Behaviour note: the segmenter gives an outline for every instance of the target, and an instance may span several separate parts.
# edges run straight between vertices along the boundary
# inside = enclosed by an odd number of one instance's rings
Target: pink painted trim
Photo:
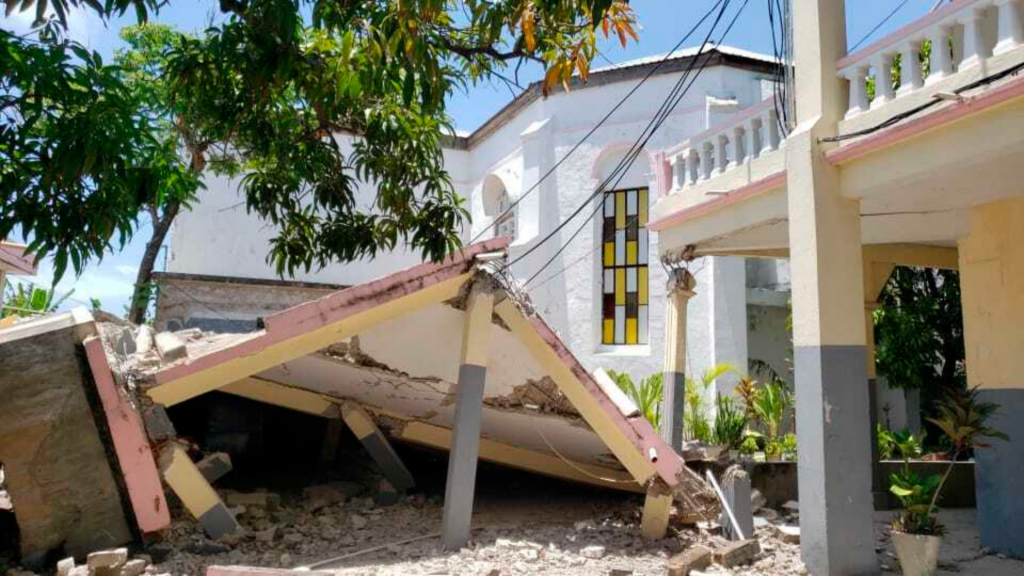
[[[84,345],[88,361],[108,425],[116,454],[139,529],[144,533],[156,532],[170,525],[170,515],[156,464],[141,418],[129,398],[122,393],[114,381],[101,340],[94,336],[86,339]]]
[[[538,314],[528,318],[532,327],[570,370],[581,383],[588,394],[596,400],[602,409],[614,422],[617,428],[625,435],[644,458],[654,449],[658,457],[652,465],[667,486],[674,487],[679,484],[683,475],[687,473],[684,462],[677,452],[667,445],[646,419],[642,415],[627,419],[573,354]]]
[[[740,202],[785,185],[786,181],[786,170],[777,173],[735,190],[714,200],[678,211],[648,224],[648,228],[655,231],[660,231],[672,226],[678,225],[703,215]]]
[[[832,165],[840,165],[893,145],[968,116],[1017,98],[1024,96],[1024,78],[1020,78],[972,97],[966,97],[961,101],[946,106],[929,114],[910,120],[891,128],[865,137],[851,144],[834,149],[826,153],[826,158]]]
[[[206,576],[266,576],[289,575],[320,576],[333,576],[334,572],[328,571],[304,571],[285,569],[244,566],[211,566],[206,569]]]
[[[9,242],[0,242],[0,270],[27,275],[35,275],[37,271],[37,267],[34,258],[26,255],[25,250],[26,246]]]
[[[945,19],[963,9],[980,2],[982,0],[954,0],[949,4],[903,27],[860,50],[844,57],[837,62],[837,69],[843,69],[862,62],[885,48],[909,39],[934,24]]]
[[[775,100],[774,96],[764,100],[759,103],[747,108],[728,118],[724,121],[705,130],[680,144],[665,150],[666,156],[672,156],[688,148],[692,147],[691,143],[707,140],[729,128],[737,125],[766,111],[773,108]]]
[[[460,253],[453,255],[441,263],[425,263],[370,282],[332,293],[319,299],[296,306],[267,317],[264,321],[265,329],[233,345],[157,372],[154,377],[157,385],[214,367],[232,359],[256,353],[269,346],[342,320],[465,273],[471,267],[475,255],[507,249],[508,239],[496,238],[465,247]]]

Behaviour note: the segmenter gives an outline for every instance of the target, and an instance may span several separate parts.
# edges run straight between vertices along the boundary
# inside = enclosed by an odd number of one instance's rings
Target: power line
[[[511,213],[519,203],[532,193],[549,177],[599,129],[636,91],[646,83],[663,64],[669,60],[672,56],[710,16],[718,6],[725,2],[727,5],[729,0],[717,0],[709,10],[665,56],[657,62],[637,84],[606,113],[599,122],[595,125],[561,158],[503,212],[494,217],[492,223],[486,226],[471,239],[470,244],[477,242],[482,236],[497,225],[503,217]]]
[[[671,112],[692,85],[687,86],[686,81],[691,73],[696,62],[704,56],[704,65],[708,60],[704,51],[727,8],[731,0],[726,0],[722,3],[718,16],[698,50],[697,55],[690,63],[686,71],[680,77],[670,91],[668,95],[645,128],[613,170],[597,187],[593,193],[578,206],[574,212],[537,243],[506,265],[510,267],[525,258],[549,240],[585,209],[586,205],[605,189],[608,184],[617,177],[616,184],[633,163],[645,145]],[[680,95],[679,90],[685,86],[685,90]],[[548,265],[550,261],[542,269]]]
[[[873,28],[848,50],[849,53],[853,53],[867,40],[876,32],[890,20],[904,7],[909,3],[909,0],[902,0],[892,11]]]
[[[616,187],[620,182],[646,144],[686,94],[700,76],[709,62],[711,58],[705,57],[697,73],[679,94],[677,89],[685,83],[692,69],[692,65],[699,58],[730,3],[726,1],[707,36],[698,53],[698,58],[691,62],[691,66],[682,77],[662,107],[664,112],[652,119],[653,126],[649,133],[642,133],[636,144],[636,152],[630,157],[611,188]],[[588,202],[592,200],[605,190],[609,177],[598,188],[575,212],[539,243],[509,264],[509,266],[519,261],[546,241],[559,231],[581,212]],[[600,202],[590,216],[584,220],[567,242],[563,244],[547,262],[530,277],[528,284],[537,277],[540,273],[554,262],[603,206],[604,202]],[[729,33],[748,4],[749,0],[744,0],[743,4],[735,14],[722,35],[723,40]],[[616,170],[623,166],[622,161]]]

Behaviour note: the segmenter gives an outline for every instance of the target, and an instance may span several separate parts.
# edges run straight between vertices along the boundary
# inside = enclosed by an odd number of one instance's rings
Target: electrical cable
[[[627,100],[646,83],[663,64],[671,59],[673,55],[711,15],[718,6],[724,2],[727,4],[729,0],[717,0],[704,16],[682,37],[670,51],[665,54],[625,96],[621,99],[563,156],[503,212],[494,217],[492,223],[486,226],[471,239],[470,244],[476,243],[482,236],[497,225],[503,217],[515,210],[516,206],[532,193],[549,177],[556,171],[559,166],[563,163],[596,133]]]
[[[848,53],[853,53],[867,40],[876,32],[890,20],[904,7],[909,3],[909,0],[902,0],[890,13],[856,43],[848,50]]]
[[[710,60],[704,51],[729,5],[731,0],[725,0],[722,4],[718,16],[698,50],[697,55],[690,63],[687,70],[683,73],[641,134],[626,153],[609,176],[604,179],[590,196],[568,217],[542,239],[505,266],[510,267],[524,259],[549,240],[584,210],[588,203],[604,191],[606,186],[615,178],[617,184],[642,151],[646,144],[693,84],[686,84],[696,62],[703,56],[702,71]],[[552,262],[549,260],[542,269]],[[565,248],[564,244],[559,253]],[[744,0],[745,7],[748,0]]]
[[[681,93],[670,95],[670,99],[674,97],[673,101],[669,102],[665,113],[653,127],[649,134],[641,135],[642,142],[637,142],[636,153],[632,155],[624,169],[620,172],[612,188],[617,186],[652,136],[691,88],[711,60],[705,57],[701,67],[693,78]],[[555,261],[604,205],[602,200],[588,218],[584,220],[567,242],[562,245],[526,282],[527,285],[534,280],[538,275]],[[521,260],[560,230],[585,208],[587,202],[591,201],[604,191],[608,178],[579,208],[542,240],[511,262],[510,266]],[[749,0],[745,0],[721,36],[723,40],[727,36],[748,4]],[[705,41],[706,45],[725,12],[728,2],[723,7]],[[689,74],[689,69],[682,79],[684,83]],[[702,54],[704,45],[697,54]]]
[[[896,115],[876,125],[854,132],[820,139],[819,142],[840,142],[851,139],[866,136],[892,126],[902,121],[943,103],[946,101],[939,99],[934,99],[909,110]],[[959,96],[964,92],[987,85],[1018,73],[1024,69],[1024,64],[1019,64],[1001,72],[982,78],[953,91],[955,95]]]

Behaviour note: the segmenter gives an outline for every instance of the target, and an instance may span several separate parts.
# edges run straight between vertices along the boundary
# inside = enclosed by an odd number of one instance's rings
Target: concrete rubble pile
[[[59,573],[78,574],[219,574],[213,565],[251,565],[282,570],[351,553],[361,566],[382,556],[402,574],[458,568],[457,573],[590,572],[594,566],[628,565],[634,573],[664,573],[669,557],[703,541],[721,565],[762,562],[766,550],[786,550],[781,544],[713,541],[713,525],[700,529],[681,523],[717,515],[717,500],[707,484],[683,462],[603,372],[588,373],[540,317],[501,291],[487,293],[494,313],[471,313],[469,300],[482,290],[497,290],[477,259],[502,246],[483,243],[444,263],[424,265],[266,317],[256,333],[211,335],[194,328],[173,333],[111,321],[98,322],[83,309],[36,319],[0,330],[0,394],[12,399],[0,406],[0,456],[19,529],[21,564],[45,572],[61,557]],[[601,494],[603,516],[570,532],[539,503],[528,522],[510,527],[483,523],[473,509],[473,489],[455,496],[474,521],[467,548],[443,553],[436,532],[450,504],[420,488],[392,442],[448,452],[459,437],[455,408],[466,365],[464,340],[474,334],[501,352],[478,363],[489,368],[478,427],[478,460],[587,486]],[[227,490],[222,479],[235,481],[231,456],[178,433],[168,410],[213,390],[325,422],[324,454],[335,453],[339,430],[348,427],[370,472],[356,481],[316,483],[297,493]],[[133,559],[117,546],[142,544]],[[758,538],[777,540],[775,533],[759,529]],[[351,458],[338,466],[360,468]],[[646,495],[641,508],[634,494]]]

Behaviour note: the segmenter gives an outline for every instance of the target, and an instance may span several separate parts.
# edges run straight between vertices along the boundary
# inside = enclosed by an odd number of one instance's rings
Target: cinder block
[[[188,357],[185,341],[174,334],[169,332],[161,332],[154,337],[155,346],[160,357],[164,362],[172,362]]]

